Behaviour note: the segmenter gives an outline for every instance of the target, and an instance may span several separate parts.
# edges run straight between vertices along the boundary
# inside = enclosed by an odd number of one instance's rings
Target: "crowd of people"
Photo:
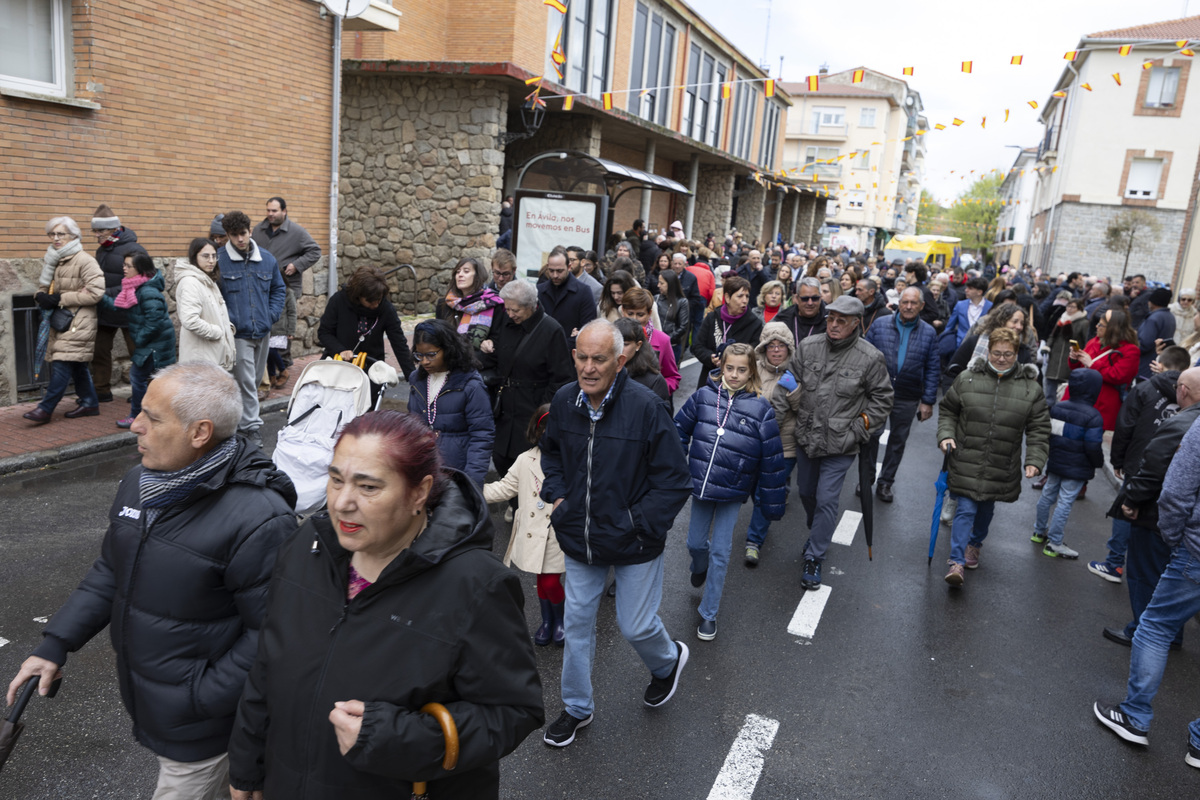
[[[385,338],[409,383],[407,412],[371,411],[346,424],[334,449],[324,509],[300,523],[288,511],[296,492],[260,451],[256,391],[304,261],[269,252],[298,231],[277,197],[259,227],[238,211],[219,219],[226,241],[197,238],[176,273],[179,364],[162,279],[145,253],[127,251],[118,283],[78,248],[78,228],[67,218],[51,220],[42,308],[74,311],[74,327],[51,335],[52,384],[33,422],[45,422],[73,378],[84,415],[98,402],[86,364],[101,376],[97,314],[123,311],[136,374],[130,424],[142,443],[143,462],[122,480],[100,560],[46,628],[44,641],[12,682],[8,700],[31,677],[47,688],[70,654],[111,622],[123,695],[140,741],[160,757],[160,782],[208,798],[230,783],[233,796],[390,797],[426,780],[450,796],[497,796],[499,760],[546,720],[533,647],[562,646],[561,711],[541,735],[548,746],[567,747],[594,718],[593,670],[597,615],[604,596],[614,597],[619,630],[651,673],[642,702],[657,709],[673,698],[691,651],[660,619],[667,535],[690,499],[686,571],[697,594],[697,640],[714,641],[741,506],[752,504],[742,563],[755,569],[767,553],[770,524],[784,518],[793,472],[807,530],[798,584],[818,591],[847,476],[857,463],[856,490],[889,504],[914,424],[937,419],[926,441],[942,450],[949,491],[942,518],[950,527],[946,585],[961,592],[967,571],[978,569],[998,502],[1014,502],[1030,480],[1042,493],[1028,528],[1047,558],[1077,559],[1067,542],[1072,507],[1104,464],[1104,433],[1112,432],[1111,464],[1120,481],[1106,556],[1087,565],[1099,578],[1128,585],[1133,619],[1103,636],[1132,649],[1128,697],[1122,704],[1095,704],[1095,717],[1127,741],[1144,744],[1167,649],[1179,646],[1184,621],[1200,609],[1195,572],[1200,556],[1199,453],[1200,345],[1193,292],[1148,286],[1140,274],[1121,284],[1077,273],[1048,277],[1026,267],[980,270],[788,245],[687,239],[679,222],[652,238],[640,220],[602,252],[560,246],[548,254],[537,282],[518,276],[513,252],[458,260],[435,314],[406,337],[380,269],[362,266],[327,303],[318,336],[326,357],[385,359]],[[181,593],[202,579],[209,594],[177,604],[147,597],[142,560],[170,555],[169,537],[203,524],[194,559],[165,560],[157,567]],[[442,729],[422,707],[445,703],[464,743],[457,772],[442,767]],[[507,565],[534,575],[541,623],[528,636],[519,581]],[[497,535],[487,503],[503,504],[510,529],[503,564],[488,554]],[[92,226],[114,248],[135,244],[116,218],[98,215]],[[171,685],[144,677],[136,647],[151,647]],[[698,362],[699,380],[680,394],[682,361]],[[1200,768],[1200,725],[1191,725],[1188,763]],[[154,548],[142,553],[137,540],[147,530]],[[172,613],[195,622],[171,627]]]

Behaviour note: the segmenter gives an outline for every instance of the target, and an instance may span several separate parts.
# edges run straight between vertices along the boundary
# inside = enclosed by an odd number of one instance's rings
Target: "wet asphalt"
[[[943,583],[949,528],[943,525],[933,566],[926,565],[934,482],[939,466],[932,421],[915,426],[890,506],[877,502],[873,561],[868,559],[861,529],[850,546],[832,545],[824,572],[830,595],[812,639],[787,633],[800,599],[800,553],[806,537],[803,514],[793,488],[786,517],[773,525],[758,569],[746,569],[740,559],[751,507],[741,511],[715,641],[696,638],[700,592],[687,581],[686,507],[669,536],[661,616],[671,634],[687,643],[692,653],[674,700],[659,710],[647,710],[640,699],[649,675],[619,633],[611,600],[604,601],[599,617],[595,669],[596,718],[567,749],[549,748],[535,732],[501,765],[502,798],[706,798],[737,736],[751,713],[778,722],[778,732],[763,757],[757,784],[743,780],[741,797],[768,798],[1030,798],[1197,797],[1200,772],[1184,764],[1188,721],[1200,715],[1200,628],[1188,622],[1183,652],[1171,654],[1156,705],[1149,749],[1124,744],[1094,720],[1091,703],[1123,698],[1130,651],[1100,637],[1102,626],[1123,624],[1130,614],[1125,588],[1087,573],[1086,560],[1103,557],[1113,489],[1099,477],[1073,511],[1065,541],[1082,553],[1078,562],[1046,558],[1029,539],[1038,493],[1026,483],[1019,502],[999,506],[978,570],[968,572],[961,592]],[[0,675],[5,685],[38,640],[44,621],[64,600],[96,557],[117,482],[138,456],[130,448],[0,480],[0,640]],[[28,727],[0,776],[0,799],[150,797],[157,769],[152,755],[134,742],[117,690],[112,651],[106,631],[70,658],[61,695],[52,700],[35,699],[25,716]],[[548,721],[558,716],[561,649],[537,648]],[[533,576],[523,574],[531,632],[538,624]],[[507,547],[508,528],[496,506],[496,553]],[[847,481],[840,508],[859,510],[852,479]],[[284,418],[278,412],[266,417],[268,442]],[[683,387],[694,386],[696,366],[684,369]]]

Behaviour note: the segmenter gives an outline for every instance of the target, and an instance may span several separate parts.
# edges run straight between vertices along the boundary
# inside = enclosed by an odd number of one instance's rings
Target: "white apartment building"
[[[996,236],[993,246],[997,262],[1020,266],[1026,259],[1030,228],[1030,218],[1037,187],[1037,175],[1034,170],[1036,164],[1038,147],[1029,147],[1020,151],[1000,188],[1000,198],[1003,205],[996,223]]]

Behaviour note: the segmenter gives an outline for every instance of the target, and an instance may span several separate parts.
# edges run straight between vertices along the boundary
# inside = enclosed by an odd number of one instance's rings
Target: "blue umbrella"
[[[935,484],[935,488],[937,492],[934,508],[931,527],[928,564],[931,565],[940,526],[940,517],[948,484],[948,472],[950,453],[948,450],[945,455],[942,467]]]
[[[35,380],[40,379],[42,370],[45,365],[45,356],[48,346],[48,342],[50,330],[50,318],[52,311],[41,309],[41,317],[35,349],[34,363],[35,365],[35,372],[34,376]]]

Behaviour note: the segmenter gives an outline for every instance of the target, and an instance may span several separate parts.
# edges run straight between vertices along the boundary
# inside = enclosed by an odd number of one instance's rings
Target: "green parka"
[[[984,358],[977,358],[958,376],[942,400],[939,409],[937,440],[953,439],[956,445],[949,462],[949,492],[980,502],[990,501],[1013,502],[1019,497],[1023,475],[1023,466],[1034,466],[1043,471],[1047,462],[1051,423],[1042,387],[1034,365],[1018,365],[1004,376],[998,375]],[[1025,439],[1025,456],[1022,464],[1022,435]]]

